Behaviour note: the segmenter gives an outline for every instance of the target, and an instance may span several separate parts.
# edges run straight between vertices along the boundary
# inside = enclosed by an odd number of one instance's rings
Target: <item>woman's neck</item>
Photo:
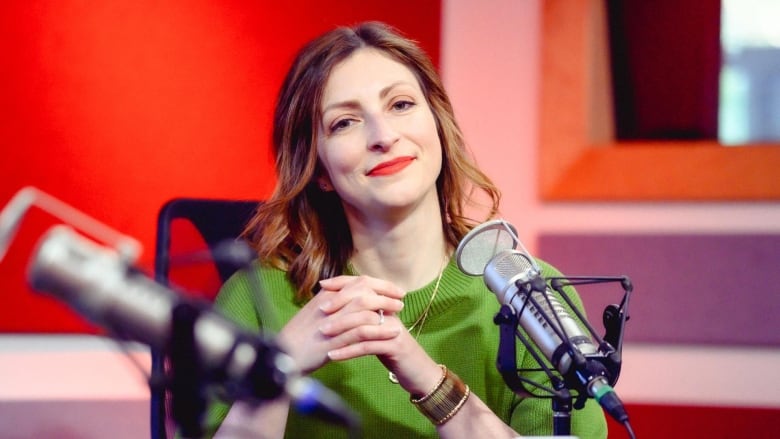
[[[432,209],[418,209],[395,221],[350,221],[354,247],[351,263],[359,273],[391,281],[407,290],[417,289],[429,283],[437,277],[446,263],[451,252],[446,240],[438,204]]]

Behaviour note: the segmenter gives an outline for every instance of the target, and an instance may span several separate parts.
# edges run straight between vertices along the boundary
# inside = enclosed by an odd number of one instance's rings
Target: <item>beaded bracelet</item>
[[[440,365],[443,371],[442,377],[431,392],[419,398],[411,396],[410,400],[420,412],[428,418],[436,425],[442,425],[458,412],[470,395],[470,388],[454,373],[447,369],[446,365]]]

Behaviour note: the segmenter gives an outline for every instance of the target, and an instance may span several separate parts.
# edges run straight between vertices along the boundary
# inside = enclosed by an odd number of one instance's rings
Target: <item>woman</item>
[[[468,158],[448,97],[429,59],[416,45],[382,23],[366,23],[353,28],[339,28],[310,42],[298,55],[283,84],[273,121],[278,179],[276,190],[251,221],[246,232],[257,251],[260,292],[246,275],[236,276],[227,283],[217,300],[218,308],[251,330],[277,334],[276,339],[302,370],[337,392],[361,416],[365,437],[511,438],[523,434],[550,434],[552,423],[549,399],[520,398],[507,388],[494,366],[499,334],[492,320],[500,305],[481,280],[459,273],[451,253],[471,226],[498,213],[498,191]],[[210,409],[208,423],[221,425],[219,433],[253,430],[260,437],[344,437],[345,431],[289,411],[289,402],[282,398],[253,409],[240,402]],[[600,409],[590,402],[572,415],[572,433],[584,438],[606,437],[606,424]],[[478,209],[471,196],[474,191],[488,196],[481,220],[467,220],[465,212]],[[530,366],[531,358],[522,351],[521,360]]]

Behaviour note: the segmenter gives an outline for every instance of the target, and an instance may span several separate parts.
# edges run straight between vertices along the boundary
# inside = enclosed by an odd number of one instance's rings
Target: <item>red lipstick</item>
[[[404,156],[381,163],[370,170],[367,174],[369,176],[382,176],[391,175],[401,171],[413,161],[415,157],[408,156]]]

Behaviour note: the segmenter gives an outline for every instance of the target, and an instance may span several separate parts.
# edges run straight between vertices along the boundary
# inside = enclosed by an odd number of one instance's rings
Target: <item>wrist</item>
[[[442,425],[454,416],[466,402],[470,394],[470,389],[456,374],[449,370],[444,365],[440,365],[442,372],[440,379],[430,391],[423,395],[415,394],[411,394],[410,399],[418,410],[436,425]]]

